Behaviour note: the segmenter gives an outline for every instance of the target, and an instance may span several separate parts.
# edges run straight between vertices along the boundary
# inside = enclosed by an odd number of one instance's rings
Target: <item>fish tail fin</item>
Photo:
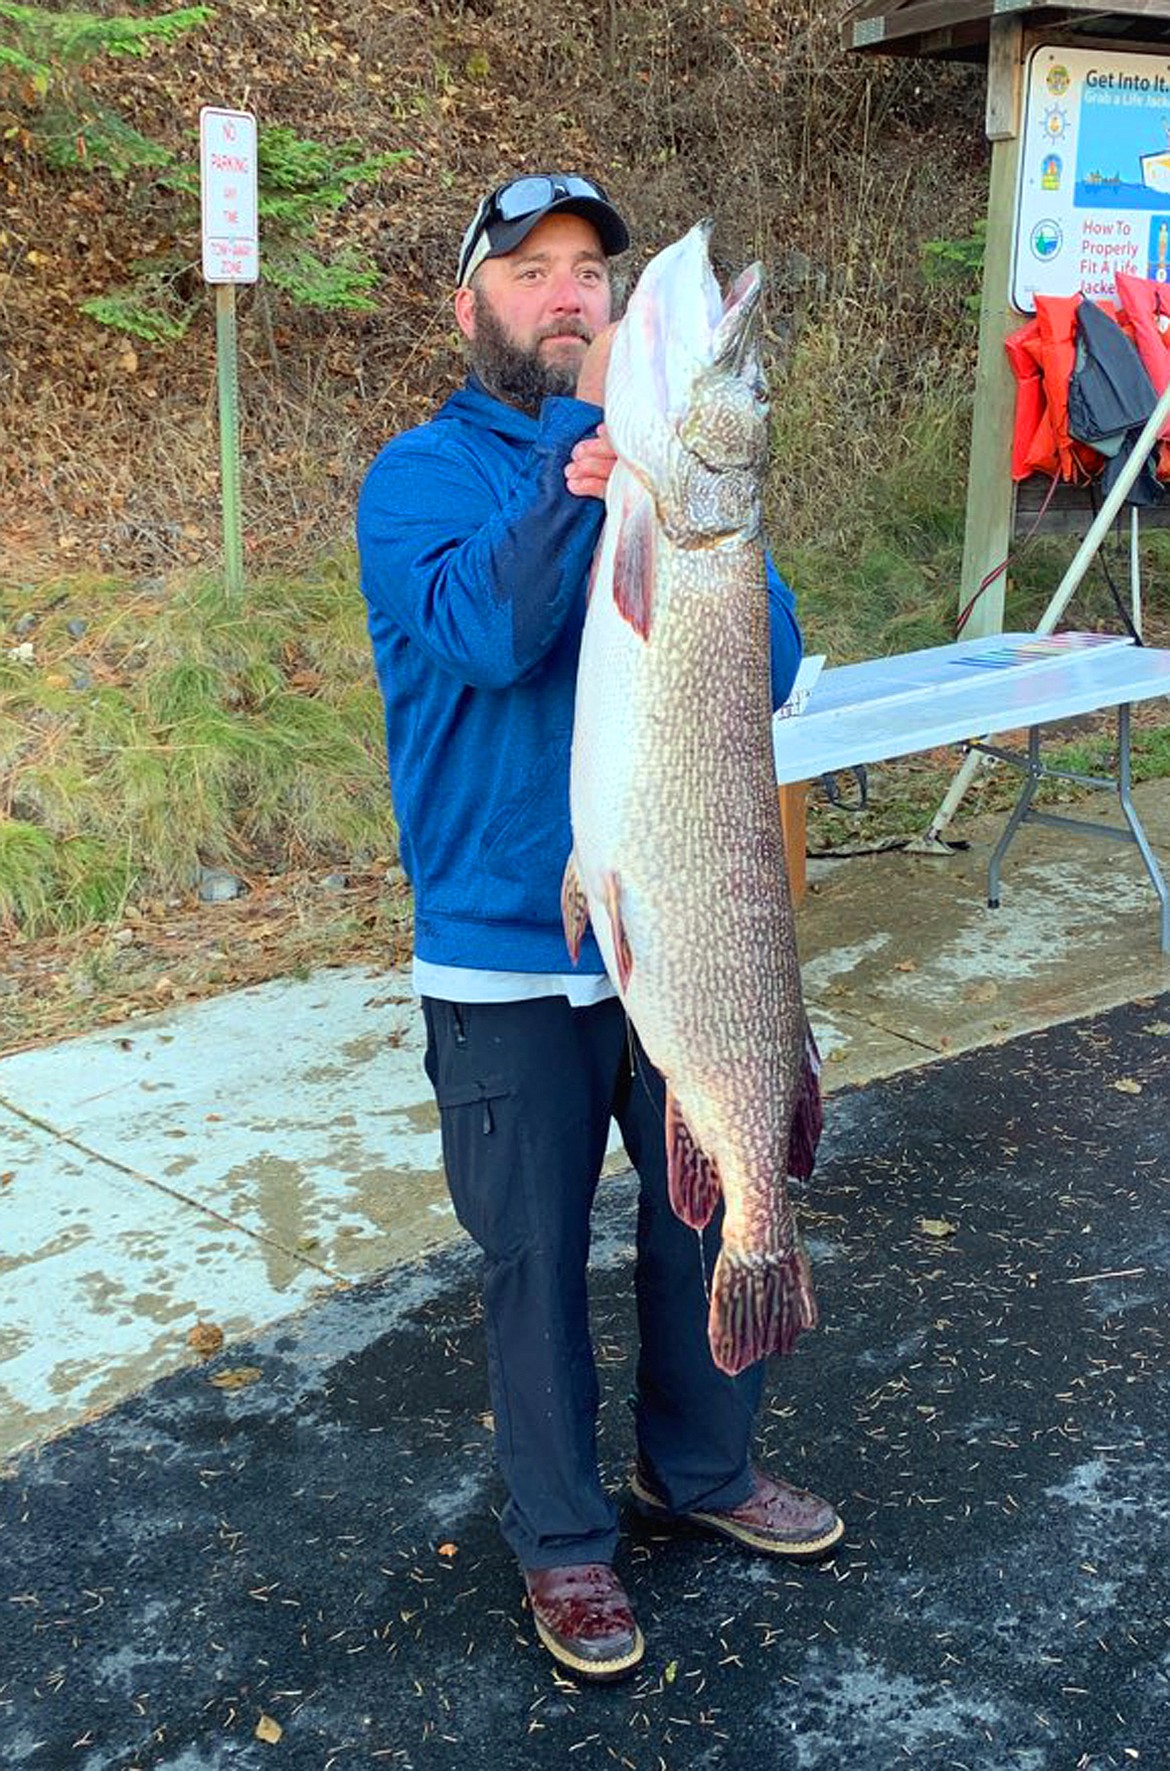
[[[790,1128],[787,1161],[788,1174],[799,1179],[807,1179],[812,1173],[818,1146],[823,1129],[823,1111],[819,1077],[821,1066],[820,1054],[810,1028],[806,1027],[806,1039],[796,1103]]]
[[[799,1333],[816,1325],[817,1315],[809,1261],[800,1243],[782,1255],[744,1254],[724,1246],[718,1257],[712,1283],[708,1331],[713,1361],[719,1369],[733,1376],[771,1353],[791,1353]]]
[[[721,1194],[721,1185],[717,1165],[699,1147],[676,1097],[667,1090],[665,1123],[668,1169],[668,1192],[671,1205],[677,1216],[691,1228],[701,1229],[710,1221]]]

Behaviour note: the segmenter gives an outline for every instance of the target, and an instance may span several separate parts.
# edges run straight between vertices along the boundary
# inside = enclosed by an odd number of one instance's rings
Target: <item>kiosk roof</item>
[[[985,60],[992,19],[1016,18],[1030,31],[1048,31],[1085,38],[1086,43],[1101,40],[1134,47],[1170,43],[1170,0],[1132,0],[1124,7],[1104,7],[1085,0],[1067,0],[1061,5],[1030,5],[1021,0],[860,0],[847,11],[842,27],[845,47],[862,51],[976,61]]]

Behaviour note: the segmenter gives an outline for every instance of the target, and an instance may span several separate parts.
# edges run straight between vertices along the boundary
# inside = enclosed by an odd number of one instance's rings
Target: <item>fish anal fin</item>
[[[656,557],[656,522],[653,501],[645,492],[640,491],[623,502],[613,566],[613,595],[618,611],[643,639],[648,639],[651,625],[653,585]]]
[[[800,1332],[816,1325],[817,1313],[808,1258],[799,1242],[782,1255],[746,1254],[724,1246],[718,1257],[712,1281],[708,1329],[709,1343],[715,1366],[733,1376],[770,1354],[791,1353]]]
[[[721,1186],[717,1164],[705,1155],[697,1143],[675,1095],[668,1089],[666,1097],[665,1131],[667,1148],[668,1192],[671,1205],[677,1216],[691,1228],[701,1229],[709,1222],[721,1195]]]
[[[615,981],[620,992],[625,993],[633,970],[633,954],[621,912],[621,889],[619,877],[615,872],[608,872],[604,879],[604,901],[608,916],[612,946],[618,975]]]
[[[567,862],[562,880],[561,897],[562,919],[566,941],[572,963],[576,965],[579,958],[582,941],[589,922],[589,908],[586,894],[580,880],[575,854],[571,853]]]

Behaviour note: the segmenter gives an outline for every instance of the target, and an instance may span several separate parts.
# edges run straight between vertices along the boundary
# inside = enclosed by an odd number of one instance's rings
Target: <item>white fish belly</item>
[[[776,1178],[784,1174],[789,1124],[803,1050],[804,1026],[771,751],[767,605],[761,556],[750,548],[676,550],[660,536],[649,639],[643,639],[615,607],[603,551],[583,638],[572,768],[572,806],[575,853],[592,920],[611,978],[618,978],[606,883],[616,875],[621,919],[634,961],[623,999],[648,1054],[668,1080],[702,1149],[718,1163],[724,1184],[728,1238],[746,1235],[745,1215],[773,1210]]]

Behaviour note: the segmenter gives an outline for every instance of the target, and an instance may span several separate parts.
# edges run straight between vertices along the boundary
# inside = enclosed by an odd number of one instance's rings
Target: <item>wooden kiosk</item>
[[[1012,484],[1009,468],[1016,388],[1004,349],[1004,339],[1024,321],[1029,310],[1013,303],[1022,279],[1012,273],[1021,256],[1019,223],[1028,182],[1037,183],[1032,166],[1021,163],[1026,79],[1033,51],[1047,44],[1068,49],[1066,81],[1087,61],[1131,67],[1130,56],[1148,56],[1151,81],[1166,80],[1148,95],[1153,147],[1170,147],[1161,134],[1161,110],[1170,115],[1170,0],[1131,0],[1127,6],[1107,7],[1076,0],[1058,5],[1033,5],[1014,0],[862,0],[847,13],[843,29],[846,47],[861,52],[985,62],[987,67],[986,134],[992,145],[989,201],[959,607],[964,610],[984,580],[1006,560],[1015,533],[1032,529],[1050,484],[1043,480]],[[1067,189],[1052,191],[1052,214],[1067,214],[1072,176],[1081,177],[1067,148],[1072,95],[1055,80],[1042,98],[1057,170]],[[1040,526],[1049,529],[1087,528],[1092,512],[1085,491],[1061,484],[1049,502]],[[1002,571],[981,594],[963,631],[967,638],[1003,630],[1004,578]],[[1063,283],[1058,293],[1099,293],[1077,275],[1082,259],[1071,252],[1060,265],[1054,256],[1050,274]],[[1107,87],[1099,76],[1099,95],[1122,105],[1132,93]],[[1054,222],[1046,236],[1037,231],[1036,252],[1052,247]],[[1139,241],[1135,242],[1134,268],[1146,275]],[[1170,217],[1170,166],[1163,201],[1158,204]],[[1142,519],[1166,524],[1164,505]],[[1141,77],[1124,71],[1104,79],[1130,80]],[[1111,194],[1107,177],[1101,179],[1103,200]],[[1078,184],[1076,202],[1086,193]]]
[[[1063,4],[1032,5],[1023,0],[856,0],[842,24],[845,47],[853,51],[985,63],[987,70],[985,129],[992,151],[959,604],[965,640],[1002,632],[1007,558],[1017,533],[1090,528],[1095,510],[1086,489],[1051,482],[1039,475],[1016,484],[1010,474],[1017,389],[1003,344],[1034,310],[1033,293],[1102,295],[1110,292],[1102,267],[1170,283],[1170,0],[1134,0],[1117,8],[1070,0]],[[793,896],[798,902],[805,886],[804,783],[782,785],[781,806]],[[1170,500],[1143,513],[1146,524],[1170,525]],[[1138,607],[1137,520],[1130,550],[1136,616]],[[927,837],[935,835],[950,814],[945,801]],[[1135,130],[1148,136],[1134,152]]]

